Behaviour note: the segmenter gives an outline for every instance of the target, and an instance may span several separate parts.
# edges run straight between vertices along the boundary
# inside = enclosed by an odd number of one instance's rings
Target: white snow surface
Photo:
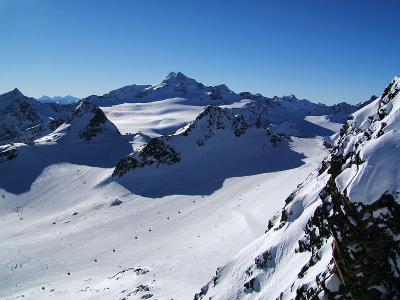
[[[348,165],[336,179],[336,183],[340,191],[346,191],[348,196],[351,201],[367,204],[371,204],[380,198],[385,192],[395,196],[399,202],[400,185],[399,187],[400,177],[400,130],[400,93],[395,93],[400,87],[400,80],[397,76],[393,81],[393,85],[388,94],[380,97],[354,114],[353,119],[348,122],[349,126],[348,132],[350,132],[342,142],[343,146],[343,155],[348,155],[353,152],[357,153],[362,161],[360,165],[352,164]],[[381,118],[378,115],[378,111],[385,111]],[[388,98],[392,92],[394,96],[392,100]],[[366,134],[371,137],[367,138]]]
[[[264,129],[249,128],[245,133],[236,138],[227,122],[224,129],[208,132],[208,119],[204,118],[197,121],[187,136],[177,135],[169,138],[169,143],[181,154],[181,161],[173,165],[152,166],[131,171],[116,180],[110,178],[117,161],[132,151],[132,147],[125,138],[62,143],[56,138],[51,142],[38,142],[31,146],[19,145],[17,158],[0,164],[0,181],[0,238],[3,242],[0,252],[3,263],[0,267],[0,296],[6,299],[15,299],[22,296],[31,299],[53,298],[58,299],[105,299],[122,298],[137,299],[149,294],[158,299],[190,299],[215,271],[243,247],[263,235],[267,222],[282,206],[285,198],[317,165],[327,154],[322,137],[285,139],[273,146]],[[88,115],[83,114],[84,122],[79,117],[64,125],[87,124]],[[73,142],[76,129],[64,130],[62,126],[57,130],[69,136]],[[147,137],[139,134],[134,136],[133,143],[144,145]],[[229,121],[222,110],[214,109],[217,114],[221,113],[224,123]],[[205,143],[200,147],[195,142],[205,138]],[[150,290],[136,290],[141,284]],[[164,100],[173,106],[176,100]]]
[[[265,234],[247,246],[228,262],[221,270],[217,284],[210,283],[202,289],[208,291],[202,299],[237,299],[295,299],[297,288],[307,283],[311,284],[315,282],[315,276],[327,269],[331,256],[331,239],[327,241],[320,251],[321,258],[306,274],[303,278],[299,279],[298,275],[303,266],[307,264],[311,256],[311,252],[296,253],[298,242],[304,235],[304,227],[318,206],[322,203],[319,194],[329,178],[327,173],[320,176],[314,171],[301,185],[293,200],[286,209],[289,215],[288,222],[280,229],[279,215],[274,218],[274,226]],[[262,270],[255,267],[255,258],[267,251],[271,254],[271,258]],[[247,291],[243,285],[252,278],[257,278],[254,291]]]
[[[210,294],[218,299],[254,298],[254,294],[243,294],[230,287],[235,284],[243,286],[242,272],[254,258],[253,254],[264,249],[272,249],[276,260],[261,284],[272,283],[257,299],[278,295],[278,282],[285,289],[310,256],[305,253],[291,257],[305,223],[319,204],[318,194],[327,177],[309,176],[304,187],[290,206],[289,225],[278,231],[271,231],[264,237],[267,222],[282,208],[285,199],[317,166],[328,153],[323,144],[323,137],[337,131],[339,126],[329,121],[330,108],[293,97],[267,99],[258,95],[238,95],[223,85],[207,87],[179,73],[172,73],[156,86],[128,86],[105,95],[88,97],[87,101],[100,106],[112,123],[106,123],[104,138],[75,143],[77,136],[87,124],[91,115],[85,115],[65,122],[53,132],[32,145],[16,144],[18,157],[0,164],[0,295],[1,299],[72,299],[139,299],[152,295],[151,299],[190,299],[212,276],[218,266],[224,265],[243,247],[250,245],[225,267],[223,284]],[[232,115],[243,113],[253,124],[263,111],[263,122],[272,121],[276,127],[267,127],[273,133],[283,132],[297,136],[272,144],[265,128],[257,129],[253,126],[239,137],[234,136],[230,126],[216,133],[207,131],[206,123],[200,123],[185,137],[181,127],[189,128],[194,118],[210,103],[227,108]],[[153,165],[130,171],[119,179],[110,177],[119,159],[142,147],[149,137],[170,134],[169,143],[180,153],[181,161],[173,165]],[[314,280],[313,273],[329,264],[322,259],[302,282]],[[114,138],[118,130],[122,133],[141,133]],[[305,119],[313,112],[320,117]],[[329,254],[329,244],[322,250]],[[195,144],[204,139],[202,147]]]
[[[221,265],[243,247],[264,233],[265,223],[283,204],[282,200],[316,165],[326,153],[321,146],[321,139],[294,139],[289,148],[296,153],[304,153],[301,166],[292,169],[284,156],[277,156],[286,146],[269,147],[263,139],[255,139],[256,132],[244,135],[241,145],[221,144],[209,142],[189,159],[177,165],[134,171],[120,181],[105,182],[112,171],[112,167],[121,156],[119,145],[93,143],[67,146],[55,145],[26,147],[16,160],[3,163],[0,167],[1,174],[7,174],[7,180],[2,176],[2,185],[0,201],[0,239],[2,243],[0,253],[3,263],[0,267],[0,296],[6,299],[15,299],[23,295],[29,299],[53,298],[58,299],[111,299],[125,296],[140,284],[148,285],[157,299],[190,299],[202,284],[213,274],[216,267]],[[31,175],[31,181],[18,182],[21,168],[31,159],[43,160],[42,169]],[[266,166],[264,172],[223,179],[224,168],[228,165],[235,169],[256,170],[261,165]],[[145,267],[149,272],[144,275],[128,272],[122,273],[122,281],[109,278],[123,269]],[[212,174],[221,179],[209,188],[204,180]],[[96,160],[101,159],[103,167],[92,165],[91,153],[98,153]],[[116,198],[123,202],[117,206],[109,206]],[[199,187],[208,192],[203,195],[198,193]],[[227,156],[231,147],[236,147],[236,151]],[[58,160],[60,151],[65,151],[64,157]],[[144,293],[139,293],[131,298],[139,299]],[[277,170],[268,172],[269,167]]]
[[[203,105],[192,105],[185,103],[188,101],[184,98],[174,98],[146,103],[124,103],[111,106],[102,106],[101,108],[107,116],[117,127],[122,134],[131,134],[139,132],[146,135],[153,137],[159,136],[165,134],[172,134],[178,129],[190,122],[201,112],[204,107]]]

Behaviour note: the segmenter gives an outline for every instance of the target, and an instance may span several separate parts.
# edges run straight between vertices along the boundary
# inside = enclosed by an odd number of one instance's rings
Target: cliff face
[[[325,231],[325,238],[333,237],[332,248],[332,272],[340,278],[341,288],[333,293],[326,286],[324,280],[317,281],[317,287],[307,289],[304,285],[299,291],[298,298],[316,295],[322,290],[329,296],[362,299],[392,299],[400,297],[399,263],[400,259],[400,214],[399,195],[400,185],[398,168],[399,164],[399,103],[399,79],[395,78],[385,90],[382,96],[351,116],[342,130],[331,155],[328,170],[330,177],[325,188],[321,191],[320,196],[323,203],[321,207],[323,221],[315,225],[322,232],[328,227],[329,234]]]
[[[331,198],[333,214],[329,218],[329,227],[334,238],[333,249],[333,256],[336,269],[347,292],[355,298],[363,299],[374,298],[398,298],[400,294],[399,266],[400,250],[399,233],[400,235],[399,174],[397,169],[399,165],[399,109],[399,79],[395,78],[385,90],[382,96],[363,109],[353,115],[343,129],[339,140],[333,152],[330,171],[332,176],[327,186]]]

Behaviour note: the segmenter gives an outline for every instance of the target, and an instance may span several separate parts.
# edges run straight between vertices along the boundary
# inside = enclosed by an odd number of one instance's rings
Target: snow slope
[[[31,146],[20,145],[17,158],[0,163],[0,174],[8,174],[0,179],[0,239],[4,242],[0,250],[0,256],[4,262],[0,267],[0,296],[6,299],[26,298],[85,299],[137,299],[149,297],[156,299],[190,299],[198,289],[213,273],[216,267],[225,263],[228,258],[264,233],[266,220],[273,216],[291,190],[308,174],[327,153],[321,137],[283,139],[279,142],[272,142],[267,128],[248,127],[246,121],[229,109],[209,107],[192,122],[173,136],[158,138],[167,140],[179,153],[181,160],[175,164],[153,164],[127,173],[120,177],[111,177],[119,159],[132,152],[130,137],[121,136],[116,140],[104,139],[65,143],[51,135]],[[26,166],[30,166],[24,177],[19,176]],[[76,139],[80,135],[61,131]],[[143,136],[137,135],[139,142],[143,142]],[[75,126],[73,121],[64,124]],[[37,161],[34,168],[30,161]]]
[[[382,96],[354,114],[346,127],[346,131],[353,134],[341,138],[339,142],[341,145],[340,154],[347,158],[344,171],[335,179],[339,189],[342,193],[346,189],[349,199],[354,202],[361,202],[366,204],[370,204],[374,202],[385,192],[394,195],[399,192],[400,173],[398,169],[400,162],[399,152],[400,148],[400,118],[399,114],[400,108],[400,97],[398,96],[400,87],[400,79],[396,77]],[[354,153],[358,153],[361,164],[356,162],[352,155]],[[373,183],[379,177],[379,185]]]
[[[265,221],[282,205],[282,200],[325,154],[318,139],[296,139],[289,145],[291,150],[284,145],[273,148],[262,141],[255,142],[250,134],[240,147],[248,146],[247,142],[252,141],[252,151],[245,156],[224,156],[225,151],[232,145],[204,147],[197,156],[207,158],[156,170],[148,170],[139,175],[133,173],[119,181],[107,181],[120,154],[114,145],[89,145],[84,148],[68,148],[63,151],[75,150],[74,155],[81,153],[103,153],[102,166],[90,164],[90,157],[51,163],[35,178],[28,191],[9,193],[2,183],[0,216],[1,224],[0,237],[3,242],[0,252],[2,259],[0,286],[1,296],[6,299],[13,299],[22,295],[30,299],[42,299],[51,296],[57,299],[122,298],[142,284],[149,287],[155,298],[190,299],[199,286],[213,273],[215,268],[245,245],[263,233]],[[19,163],[23,166],[29,158],[49,157],[50,153],[37,154],[34,150],[1,165],[1,172],[7,172],[14,180],[18,180]],[[297,160],[301,167],[288,166],[285,158],[276,159],[276,154],[284,150],[303,158]],[[109,277],[123,270],[139,267],[150,271],[142,276],[130,271],[121,274],[122,279],[118,281]],[[237,176],[224,178],[223,169],[227,165],[236,165]],[[203,182],[211,174],[216,174],[219,181],[207,184]],[[266,169],[256,175],[247,171],[257,169],[260,164],[266,165]],[[147,293],[142,292],[128,298],[137,299]],[[122,201],[121,205],[111,206],[116,199]],[[270,195],[266,201],[265,194]]]
[[[208,87],[179,73],[172,73],[159,84],[154,86],[128,86],[101,96],[89,96],[52,131],[40,136],[30,145],[18,143],[1,147],[0,172],[0,262],[0,298],[54,299],[191,299],[196,291],[211,277],[217,267],[225,264],[235,253],[258,238],[263,239],[266,223],[285,203],[285,199],[328,153],[323,138],[339,129],[332,116],[345,116],[349,111],[329,107],[293,97],[271,98],[246,93],[236,94],[223,85]],[[121,159],[128,158],[130,163],[137,162],[140,167],[121,168],[124,172],[115,174]],[[303,195],[315,195],[318,191],[309,189]],[[140,130],[142,134],[122,135],[118,133],[134,133]],[[303,207],[314,206],[309,200]],[[296,208],[300,215],[302,206]]]
[[[178,129],[190,122],[199,114],[204,107],[197,105],[191,105],[186,103],[186,99],[182,98],[174,98],[146,103],[126,103],[109,106],[102,106],[101,109],[105,112],[107,116],[118,128],[121,133],[124,134],[130,133],[131,134],[139,132],[153,137],[165,134],[172,134]]]
[[[398,141],[399,121],[400,81],[397,76],[385,90],[382,96],[378,98],[352,115],[342,130],[331,153],[285,201],[283,209],[268,222],[266,234],[247,246],[225,265],[217,270],[214,277],[195,295],[195,299],[351,299],[394,299],[400,296],[399,268],[400,254],[398,237],[400,233],[398,218],[400,212],[399,155]]]

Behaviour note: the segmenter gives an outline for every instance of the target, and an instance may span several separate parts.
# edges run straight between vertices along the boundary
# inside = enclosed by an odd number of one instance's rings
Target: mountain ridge
[[[348,121],[342,129],[330,154],[310,176],[289,195],[281,212],[276,214],[268,223],[266,234],[242,250],[225,266],[217,269],[216,274],[193,298],[197,300],[211,297],[215,299],[263,299],[268,298],[291,299],[329,298],[336,299],[393,299],[400,295],[398,275],[399,242],[396,237],[400,232],[400,228],[395,219],[400,215],[400,200],[399,171],[395,166],[399,165],[398,156],[398,138],[400,126],[399,112],[400,108],[400,80],[396,76],[380,97],[372,101],[350,116]]]

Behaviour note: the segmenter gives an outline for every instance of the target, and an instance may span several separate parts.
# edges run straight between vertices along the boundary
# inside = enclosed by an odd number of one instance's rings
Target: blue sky
[[[179,71],[208,85],[225,83],[235,91],[259,92],[267,96],[293,94],[299,97],[327,103],[342,101],[357,102],[375,94],[381,93],[386,84],[400,71],[399,37],[400,1],[356,1],[351,0],[285,1],[238,1],[221,0],[207,1],[166,1],[34,0],[0,0],[0,94],[17,87],[26,95],[37,97],[46,94],[51,96],[70,94],[82,97],[92,94],[101,94],[127,84],[149,84],[158,83],[171,71]]]

